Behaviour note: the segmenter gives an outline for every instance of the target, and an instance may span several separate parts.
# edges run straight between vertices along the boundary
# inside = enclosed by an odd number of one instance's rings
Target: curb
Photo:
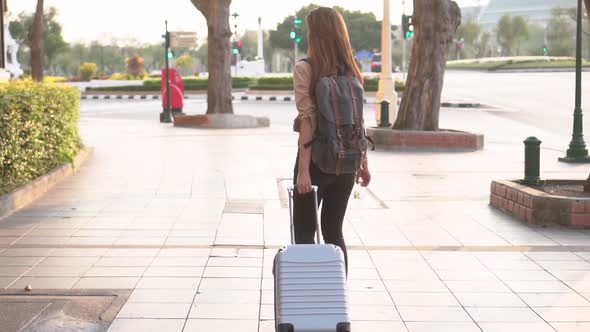
[[[37,178],[30,183],[23,186],[10,193],[0,196],[0,220],[5,217],[25,207],[42,196],[60,182],[70,175],[76,172],[89,158],[93,151],[93,148],[82,148],[71,163],[65,164],[56,168],[50,172]]]
[[[443,102],[442,104],[441,102],[441,107],[448,108],[479,108],[483,106],[479,103],[463,102],[465,103],[457,103]]]
[[[116,95],[81,95],[80,99],[83,100],[108,100],[112,99],[119,100],[127,99],[130,100],[159,100],[161,96],[157,95],[122,95],[118,94]],[[186,99],[188,99],[188,96],[185,96]]]
[[[160,95],[82,95],[80,99],[85,100],[124,100],[122,99],[131,100],[160,100]],[[250,101],[259,101],[282,102],[294,102],[294,96],[266,96],[256,95],[252,96],[244,95],[239,96],[233,95],[231,100]],[[479,108],[483,106],[479,103],[466,102],[464,103],[455,103],[443,102],[440,107],[447,108]],[[365,98],[364,101],[365,104],[371,103],[375,103],[374,98]],[[188,99],[194,98],[190,95],[185,95],[183,98]],[[401,102],[401,98],[398,98],[398,106]]]
[[[452,130],[426,131],[402,130],[396,130],[389,127],[382,128],[380,127],[368,127],[367,134],[372,137],[377,147],[381,146],[385,149],[396,150],[417,150],[443,152],[452,152],[456,151],[465,152],[469,151],[473,152],[484,148],[484,136],[481,134]]]

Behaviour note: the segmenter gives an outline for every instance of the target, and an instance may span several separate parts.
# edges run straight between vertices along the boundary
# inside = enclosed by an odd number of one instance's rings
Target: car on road
[[[381,64],[382,58],[381,53],[374,53],[371,60],[371,72],[381,72],[381,70],[382,62]]]
[[[382,57],[381,53],[375,53],[372,58],[371,61],[371,72],[381,72],[382,68]],[[392,64],[392,72],[399,72],[399,66]]]

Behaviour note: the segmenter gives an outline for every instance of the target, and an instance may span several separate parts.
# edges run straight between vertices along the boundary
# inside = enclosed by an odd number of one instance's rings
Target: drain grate
[[[121,308],[125,303],[131,292],[130,290],[63,291],[40,291],[26,292],[20,291],[0,291],[0,331],[19,331],[68,332],[72,331],[97,332],[107,331],[107,330]]]
[[[223,212],[225,213],[238,214],[264,214],[264,208],[265,202],[262,200],[247,200],[235,199],[231,199],[226,202]]]

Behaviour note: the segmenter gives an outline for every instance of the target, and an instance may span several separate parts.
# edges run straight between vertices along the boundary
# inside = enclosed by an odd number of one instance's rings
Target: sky
[[[207,31],[205,19],[189,0],[102,0],[98,1],[82,0],[45,0],[45,8],[56,7],[59,13],[59,19],[63,26],[65,40],[69,42],[88,42],[97,40],[106,44],[116,39],[124,43],[134,41],[145,43],[155,43],[160,41],[164,30],[164,21],[168,19],[170,31],[195,31],[201,40],[205,39]],[[239,31],[258,29],[258,17],[262,17],[262,25],[265,30],[276,28],[277,23],[303,6],[312,3],[327,6],[340,6],[350,10],[358,10],[374,13],[380,21],[383,13],[383,2],[378,0],[232,0],[231,13],[239,13],[238,26]],[[22,11],[34,12],[36,0],[8,0],[9,11],[14,16]],[[393,24],[399,23],[402,12],[402,0],[391,0],[391,16]],[[487,2],[489,0],[458,0],[459,5],[470,5]],[[406,10],[410,13],[412,0],[406,0]]]

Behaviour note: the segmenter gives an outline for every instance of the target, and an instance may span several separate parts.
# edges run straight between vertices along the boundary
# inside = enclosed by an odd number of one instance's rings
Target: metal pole
[[[0,0],[0,25],[1,29],[0,34],[0,51],[1,55],[0,62],[0,68],[5,69],[6,67],[6,54],[5,41],[4,16],[6,8],[5,7],[5,0]]]
[[[298,55],[298,45],[295,39],[294,40],[294,64],[297,63]]]
[[[569,145],[566,157],[559,158],[560,161],[574,163],[590,163],[590,159],[583,136],[583,117],[581,104],[582,68],[582,0],[578,0],[577,16],[576,53],[576,81],[575,102],[574,119],[572,139]]]
[[[164,122],[168,123],[172,122],[171,97],[170,84],[170,79],[169,60],[168,55],[170,48],[170,34],[168,30],[168,23],[166,19],[165,23],[166,29],[165,36],[165,56],[166,62],[165,60],[166,82],[166,108],[164,116]]]
[[[405,82],[406,78],[406,64],[407,58],[406,60],[407,47],[405,35],[404,36],[402,31],[402,77]],[[404,15],[406,14],[405,9],[405,0],[402,0],[402,14]]]

